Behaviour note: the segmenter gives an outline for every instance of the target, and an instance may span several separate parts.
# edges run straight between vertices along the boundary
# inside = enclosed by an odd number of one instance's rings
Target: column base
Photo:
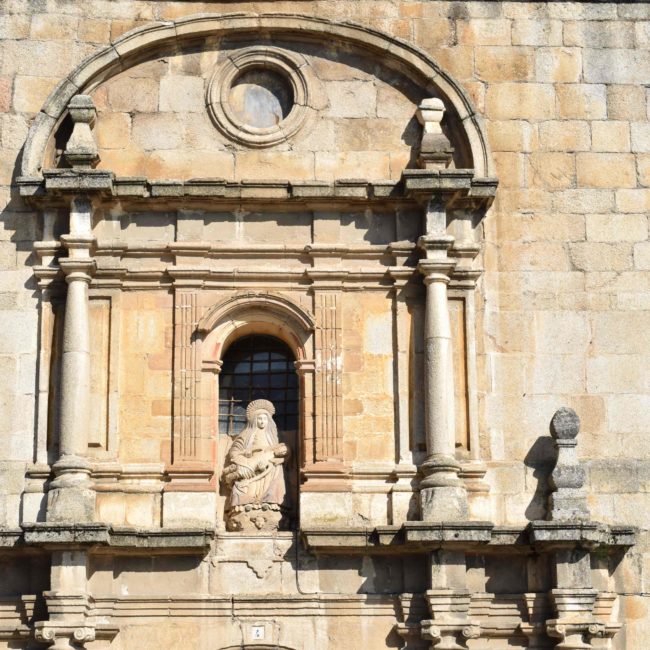
[[[51,489],[48,494],[47,504],[46,521],[50,522],[83,523],[89,523],[95,521],[95,511],[96,493],[89,484],[74,487],[68,486]]]
[[[467,493],[463,485],[460,484],[456,486],[446,486],[424,487],[420,489],[420,499],[422,520],[431,522],[452,521],[463,521],[468,519],[468,506]]]

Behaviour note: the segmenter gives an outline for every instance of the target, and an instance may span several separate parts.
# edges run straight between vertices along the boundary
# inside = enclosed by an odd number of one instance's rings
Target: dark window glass
[[[229,347],[224,357],[219,379],[219,433],[235,436],[246,427],[245,409],[249,402],[256,399],[267,399],[274,403],[276,411],[274,418],[279,431],[296,431],[298,422],[298,378],[294,368],[294,357],[289,347],[284,343],[276,338],[264,336],[248,336],[238,340]]]

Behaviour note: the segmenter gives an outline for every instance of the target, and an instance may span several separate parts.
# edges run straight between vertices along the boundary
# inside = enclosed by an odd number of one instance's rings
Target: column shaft
[[[81,272],[74,272],[67,276],[68,289],[65,312],[62,357],[61,380],[60,441],[60,457],[71,456],[83,457],[87,451],[87,436],[89,421],[90,374],[89,318],[88,297],[88,285],[91,277]]]

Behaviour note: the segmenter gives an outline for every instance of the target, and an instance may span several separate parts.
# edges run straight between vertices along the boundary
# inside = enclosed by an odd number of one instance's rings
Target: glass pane
[[[275,374],[270,376],[271,383],[271,387],[276,388],[282,388],[286,386],[287,378],[286,374]]]
[[[268,361],[255,361],[252,365],[252,370],[254,373],[259,372],[264,372],[268,371]]]
[[[250,377],[247,373],[242,375],[234,375],[234,387],[245,387],[249,386],[250,382]]]

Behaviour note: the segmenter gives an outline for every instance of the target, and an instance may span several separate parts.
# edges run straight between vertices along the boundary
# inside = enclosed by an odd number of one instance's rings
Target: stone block
[[[125,501],[126,495],[122,493],[104,493],[100,492],[97,496],[96,502],[97,520],[104,523],[116,525],[123,525],[125,522]]]
[[[528,186],[554,189],[561,189],[575,187],[576,175],[575,155],[556,152],[541,152],[539,153],[531,153],[526,159],[526,178]]]
[[[0,76],[0,113],[6,113],[10,111],[12,96],[12,84],[13,82],[12,77],[7,75],[8,76]]]
[[[623,120],[638,121],[646,119],[647,111],[646,90],[643,86],[637,85],[612,84],[607,86],[607,115],[610,120]]]
[[[553,209],[565,213],[578,213],[582,214],[595,213],[604,213],[612,209],[614,205],[614,193],[611,191],[591,189],[577,189],[575,190],[566,190],[555,193],[553,197]]]
[[[563,30],[564,44],[584,48],[594,48],[605,49],[629,47],[634,39],[634,23],[629,21],[615,20],[608,21],[584,20],[575,21],[571,20],[564,23]]]
[[[245,151],[237,154],[235,163],[236,179],[241,180],[282,180],[286,179],[305,180],[314,179],[314,154],[309,152],[291,153],[268,151]]]
[[[352,494],[348,492],[331,492],[323,491],[313,492],[301,490],[300,498],[301,526],[305,528],[312,526],[323,526],[346,525],[352,512],[351,506],[352,500]]]
[[[650,51],[629,49],[587,49],[583,49],[583,70],[584,80],[589,83],[636,84],[642,84],[647,83],[650,66]]]
[[[647,239],[648,235],[648,221],[646,215],[642,214],[626,214],[622,215],[612,214],[595,214],[587,216],[586,223],[586,227],[587,239],[591,241],[606,242],[641,241]]]
[[[146,151],[154,151],[172,149],[178,149],[182,141],[182,135],[179,120],[175,114],[165,113],[155,113],[151,114],[136,114],[133,119],[132,131],[134,144]]]
[[[557,86],[557,104],[559,117],[563,119],[591,120],[598,119],[607,119],[606,86],[596,84],[562,84]]]
[[[493,151],[504,151],[520,153],[529,152],[537,148],[538,140],[537,129],[527,121],[521,120],[506,120],[504,121],[491,121],[487,123],[489,138]],[[588,127],[587,129],[587,142],[588,140]],[[539,126],[543,126],[546,122]]]
[[[632,154],[592,153],[578,153],[576,158],[577,181],[579,186],[591,188],[624,188],[636,186],[636,168],[635,159]]]
[[[40,110],[51,91],[57,83],[56,78],[17,75],[14,80],[14,88],[13,107],[16,112],[36,113]]]
[[[161,522],[157,513],[160,511],[160,495],[156,494],[127,494],[125,497],[124,520],[126,525],[138,528],[148,528],[160,526]]]
[[[563,243],[538,241],[539,242],[518,242],[514,243],[506,242],[500,247],[502,258],[500,270],[505,271],[548,271],[569,270],[567,254]]]
[[[509,45],[511,40],[511,21],[500,17],[496,18],[476,18],[466,21],[459,21],[457,24],[457,35],[460,42],[467,45]]]
[[[520,83],[503,83],[492,85],[488,88],[486,96],[486,107],[487,115],[492,119],[525,119],[529,120],[542,119],[552,119],[555,115],[555,93],[552,85],[548,84]]]
[[[499,178],[502,179],[502,187],[522,187],[525,183],[525,162],[526,158],[523,154],[512,152],[495,152],[494,155],[495,164]]]
[[[611,354],[647,354],[650,347],[650,313],[642,312],[623,312],[609,311],[592,314],[593,331],[592,346],[592,354],[596,355]],[[635,411],[631,411],[629,417],[635,417]]]
[[[68,43],[61,41],[33,41],[26,40],[6,41],[3,45],[3,56],[0,60],[0,73],[9,74],[30,75],[39,70],[47,70],[48,74],[53,77],[62,78],[67,75],[72,67],[72,58],[73,50]]]
[[[534,317],[535,350],[540,353],[573,354],[586,353],[590,342],[590,329],[586,313],[566,311],[548,312],[537,312]]]
[[[112,112],[100,114],[95,126],[94,133],[100,149],[116,149],[121,150],[129,148],[131,136],[131,116],[127,113],[122,113]]]
[[[650,152],[650,124],[647,120],[643,122],[635,122],[630,125],[631,131],[631,143],[633,152],[642,153],[646,153]]]
[[[107,84],[108,93],[107,98],[110,107],[115,111],[130,113],[131,112],[153,113],[158,110],[159,100],[159,85],[156,79],[125,76],[119,76]]]
[[[609,354],[590,358],[587,362],[587,390],[591,393],[642,393],[650,391],[650,378],[646,370],[650,359],[646,356],[636,357],[628,354],[614,355]]]
[[[637,157],[637,162],[638,178],[639,184],[646,187],[650,187],[650,154],[638,154]]]
[[[641,242],[634,245],[634,266],[636,269],[645,271],[650,270],[650,242]]]
[[[13,39],[23,39],[28,37],[30,29],[31,19],[30,15],[26,14],[15,13],[11,15],[11,19],[5,19],[0,22],[0,39],[6,40]]]
[[[533,49],[529,47],[501,47],[477,47],[474,54],[476,73],[479,79],[491,83],[510,81],[525,81],[534,79],[535,61]]]
[[[162,78],[160,82],[159,97],[159,107],[161,111],[170,111],[184,113],[204,112],[205,108],[204,87],[204,80],[200,77],[177,75],[169,75]]]
[[[527,367],[527,383],[525,393],[533,395],[537,394],[547,395],[578,394],[585,391],[585,356],[577,354],[537,354]]]
[[[367,151],[369,152],[326,152],[318,153],[315,157],[315,179],[329,181],[344,178],[358,178],[361,169],[365,178],[376,180],[390,179],[390,157],[387,153]]]
[[[582,70],[582,63],[581,52],[579,48],[538,48],[535,53],[536,61],[536,80],[540,82],[555,82],[570,83],[580,81]]]
[[[8,150],[19,150],[24,144],[27,136],[29,125],[29,118],[24,115],[15,115],[10,114],[6,115],[0,115],[0,140],[2,147]],[[2,91],[0,90],[0,96]]]
[[[541,17],[537,19],[530,19],[528,18],[516,19],[512,22],[512,45],[548,46],[562,45],[562,25],[561,21]]]
[[[569,244],[569,256],[575,269],[585,271],[623,271],[632,269],[632,246],[628,243],[615,244],[611,243],[589,242],[577,242]]]
[[[596,121],[592,122],[592,147],[593,151],[602,152],[625,152],[630,151],[630,126],[628,122],[620,121]]]
[[[553,120],[543,122],[539,124],[539,145],[542,150],[567,152],[574,151],[588,151],[591,146],[591,141],[589,123],[585,121],[569,120]]]
[[[188,526],[199,526],[212,527],[216,526],[216,494],[212,492],[183,492],[167,491],[163,493],[162,506],[162,526],[169,528]]]
[[[31,22],[30,35],[32,39],[45,41],[58,40],[75,41],[77,34],[77,29],[79,20],[76,16],[72,16],[61,13],[53,14],[48,12],[34,15]]]
[[[79,20],[78,31],[79,39],[84,42],[91,43],[98,43],[105,44],[109,42],[110,36],[110,25],[106,20],[86,19],[83,18]]]
[[[376,115],[377,97],[376,87],[372,81],[330,81],[325,84],[329,102],[328,115],[339,118],[352,118],[371,117]]]

